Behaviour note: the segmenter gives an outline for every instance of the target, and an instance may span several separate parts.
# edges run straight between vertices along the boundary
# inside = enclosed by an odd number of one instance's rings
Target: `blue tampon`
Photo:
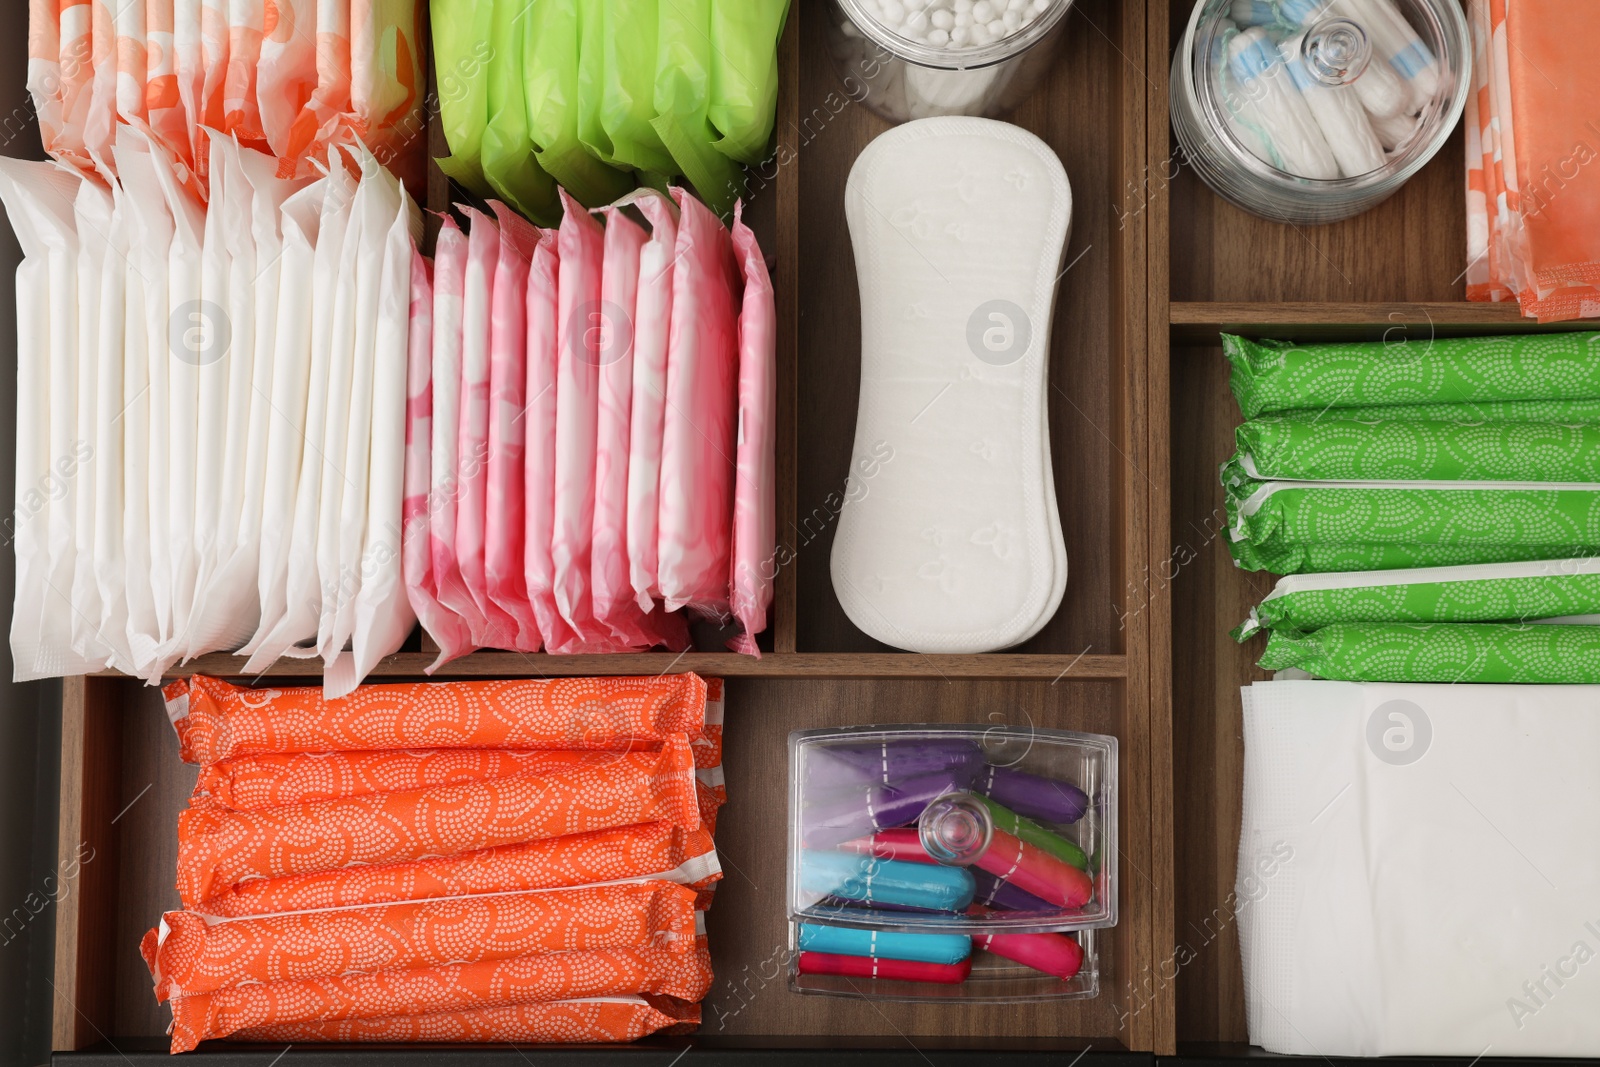
[[[799,947],[803,951],[874,958],[885,958],[939,964],[955,964],[967,959],[971,951],[970,936],[953,934],[917,934],[848,927],[823,926],[803,923],[799,925]]]
[[[799,874],[801,890],[806,896],[820,898],[832,897],[875,905],[904,906],[948,912],[962,912],[973,902],[975,884],[971,874],[963,868],[876,858],[865,854],[806,849],[801,852]]]

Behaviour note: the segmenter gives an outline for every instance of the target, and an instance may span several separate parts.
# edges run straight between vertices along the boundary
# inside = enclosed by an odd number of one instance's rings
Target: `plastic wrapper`
[[[738,401],[738,284],[729,232],[703,204],[679,190],[673,190],[680,211],[668,354],[659,497],[658,576],[667,611],[686,606],[701,614],[724,619],[728,609]]]
[[[439,658],[427,669],[431,671],[471,649],[470,636],[461,618],[439,602],[433,574],[430,521],[431,507],[431,464],[433,401],[432,358],[433,311],[432,262],[414,251],[411,280],[405,480],[403,511],[403,567],[407,594],[411,608],[440,649]]]
[[[334,135],[341,116],[348,114],[350,103],[350,22],[351,6],[349,0],[315,0],[315,87],[290,127],[287,149],[281,153],[280,172],[300,173],[306,170],[310,159],[325,154],[327,140]]]
[[[332,977],[343,974],[510,959],[533,954],[653,947],[685,955],[694,954],[697,926],[693,890],[670,882],[647,882],[395,904],[343,910],[233,919],[213,923],[195,912],[166,912],[159,928],[146,934],[141,949],[154,978],[157,999],[187,997],[249,983]]]
[[[91,101],[94,64],[92,49],[90,0],[60,0],[58,30],[60,85],[60,127],[54,145],[47,143],[45,147],[56,157],[81,166],[91,165],[84,147],[84,129]]]
[[[445,174],[483,199],[494,194],[482,171],[481,156],[484,130],[489,118],[489,69],[498,54],[492,37],[494,4],[486,1],[463,8],[451,0],[431,0],[433,57],[441,124],[451,154],[436,161]]]
[[[114,9],[110,0],[93,0],[90,13],[91,35],[90,51],[93,65],[88,92],[90,99],[83,132],[86,152],[97,169],[109,164],[117,118],[117,93],[118,71]]]
[[[580,0],[542,0],[528,8],[523,17],[522,66],[529,131],[539,165],[573,197],[589,208],[603,206],[625,193],[633,185],[633,179],[590,155],[579,140],[579,58]]]
[[[675,0],[661,5],[654,93],[655,117],[651,123],[678,167],[706,203],[719,215],[728,216],[743,190],[743,173],[738,164],[712,146],[718,138],[708,119],[712,87],[712,0]]]
[[[224,1037],[246,1028],[306,1025],[332,1028],[368,1025],[385,1020],[393,1027],[400,1015],[418,1017],[413,1026],[425,1034],[428,1019],[482,1016],[491,1019],[516,1019],[516,1011],[531,1013],[555,999],[609,997],[613,1003],[638,1000],[629,1022],[641,1013],[655,1013],[637,993],[662,994],[693,999],[709,988],[711,977],[708,953],[673,953],[647,949],[553,954],[487,962],[241,986],[173,1000],[173,1052],[189,1050],[201,1040]]]
[[[1246,418],[1279,410],[1351,406],[1527,400],[1566,400],[1600,398],[1600,333],[1575,333],[1448,338],[1393,342],[1355,342],[1307,345],[1251,340],[1223,334],[1224,353],[1234,368],[1230,385]]]
[[[711,0],[711,70],[708,118],[721,137],[713,143],[720,152],[739,162],[753,165],[764,161],[773,130],[778,89],[777,47],[789,6],[789,0]]]
[[[547,226],[559,221],[560,209],[554,182],[534,158],[523,75],[524,55],[527,36],[523,28],[533,6],[520,0],[485,0],[484,6],[491,8],[493,54],[486,67],[486,122],[481,137],[480,162],[484,177],[495,193],[525,215]]]
[[[1579,399],[1445,402],[1433,404],[1397,404],[1328,408],[1321,411],[1301,409],[1276,413],[1280,418],[1309,420],[1318,417],[1338,421],[1374,422],[1391,421],[1418,421],[1463,423],[1502,422],[1548,423],[1566,425],[1600,422],[1600,399]]]
[[[337,566],[334,547],[324,544],[325,536],[337,536],[337,522],[323,523],[320,514],[326,498],[323,483],[332,460],[328,458],[329,424],[344,425],[333,414],[346,410],[331,403],[336,365],[345,365],[352,342],[351,308],[341,311],[338,293],[341,279],[348,285],[353,274],[342,272],[356,182],[339,153],[333,153],[324,186],[311,260],[311,307],[305,413],[298,450],[300,462],[285,561],[282,614],[270,626],[268,617],[246,648],[252,653],[245,670],[261,671],[300,642],[316,637],[323,599],[320,571]],[[314,654],[314,650],[297,650],[302,657]],[[343,461],[343,438],[337,456]]]
[[[1533,483],[1298,483],[1239,481],[1231,484],[1226,476],[1230,550],[1245,569],[1261,569],[1285,550],[1304,545],[1412,545],[1412,566],[1500,562],[1528,558],[1545,558],[1592,553],[1600,544],[1600,487],[1565,485],[1543,487]],[[1351,566],[1334,569],[1371,569]]]
[[[423,195],[426,178],[423,162],[427,131],[423,108],[425,80],[422,18],[426,0],[362,0],[352,4],[350,53],[351,73],[351,128],[385,167],[397,176],[415,196]]]
[[[551,652],[608,651],[612,643],[594,618],[590,576],[593,529],[599,370],[599,332],[593,328],[592,316],[599,315],[604,247],[603,226],[563,193],[564,214],[558,236],[560,258],[557,291],[555,460],[552,534],[550,543],[555,603],[575,638],[571,647],[561,647],[545,634]]]
[[[41,141],[47,151],[53,151],[62,130],[61,98],[62,90],[62,67],[60,5],[59,0],[28,0],[28,54],[26,83],[40,131]]]
[[[653,822],[559,837],[450,856],[394,864],[358,866],[303,875],[244,881],[202,902],[206,914],[231,917],[554,888],[651,877],[703,889],[722,877],[710,834],[704,826],[692,830],[670,822]]]
[[[464,614],[456,605],[473,603],[462,577],[455,549],[462,463],[459,450],[459,437],[462,385],[462,324],[468,240],[451,218],[444,218],[436,242],[434,267],[432,358],[432,394],[433,406],[429,510],[431,564],[436,596],[444,609],[457,617],[470,636],[473,616]],[[468,646],[452,646],[465,652]]]
[[[600,24],[599,35],[582,35],[582,62],[587,65],[592,59],[600,74],[597,85],[582,85],[593,95],[584,100],[584,111],[594,110],[590,123],[600,128],[598,155],[605,161],[637,171],[657,185],[678,168],[651,122],[654,116],[654,89],[660,9],[660,0],[603,0],[583,6],[586,19],[593,12]],[[591,51],[591,39],[598,46]]]
[[[1487,422],[1475,423],[1412,421],[1365,422],[1266,416],[1243,424],[1234,431],[1242,469],[1256,478],[1307,480],[1600,482],[1600,424],[1577,425],[1525,422]]]
[[[236,1035],[242,1040],[274,1042],[355,1042],[610,1043],[634,1041],[650,1034],[679,1027],[692,1028],[700,1024],[700,1004],[669,1003],[655,998],[598,998],[424,1015],[409,1015],[326,1023],[286,1024],[248,1029]]]
[[[526,412],[522,421],[525,431],[525,489],[524,572],[526,588],[543,643],[552,651],[571,648],[575,635],[558,610],[554,592],[555,574],[551,548],[554,532],[556,468],[558,356],[560,335],[558,289],[560,246],[554,235],[547,232],[532,252],[526,296],[527,354]]]
[[[1258,665],[1267,670],[1297,668],[1320,678],[1353,681],[1441,682],[1445,683],[1592,684],[1600,680],[1600,626],[1573,624],[1448,623],[1334,623],[1307,634],[1285,629],[1271,631],[1267,647]]]
[[[179,893],[187,906],[195,906],[229,886],[254,878],[275,878],[364,864],[405,862],[645,822],[669,820],[694,829],[699,825],[698,795],[688,743],[681,737],[665,742],[659,752],[608,753],[610,760],[553,769],[542,773],[235,813],[212,803],[199,803],[181,814],[179,824]]]
[[[62,604],[49,585],[52,560],[53,512],[59,503],[53,492],[62,473],[56,464],[76,465],[76,455],[56,453],[54,387],[71,365],[64,357],[68,338],[56,335],[55,328],[71,318],[75,326],[76,280],[72,266],[77,239],[72,207],[81,179],[54,164],[0,160],[0,193],[25,257],[17,273],[17,423],[13,547],[16,563],[16,586],[11,628],[11,645],[15,681],[52,676],[71,654]]]
[[[92,471],[94,521],[88,558],[100,609],[98,620],[90,620],[97,642],[105,651],[107,665],[127,674],[136,670],[130,649],[123,540],[123,439],[124,371],[134,337],[143,344],[142,313],[136,321],[142,329],[128,330],[128,280],[132,230],[128,198],[118,184],[112,183],[112,209],[99,281],[96,347],[99,355],[93,400],[93,426],[96,454],[86,473]]]
[[[1291,575],[1282,579],[1233,635],[1242,642],[1262,629],[1314,630],[1337,623],[1402,623],[1525,621],[1600,613],[1600,560],[1581,558],[1516,563],[1312,576]]]
[[[359,587],[355,597],[351,635],[352,653],[348,660],[341,656],[334,671],[325,679],[326,696],[333,698],[349,692],[367,676],[381,658],[399,650],[417,620],[407,597],[402,573],[404,476],[406,421],[408,318],[412,261],[421,231],[421,215],[402,190],[394,219],[390,223],[383,248],[375,340],[374,385],[365,533],[356,565]]]
[[[302,533],[299,511],[302,505],[301,477],[306,471],[305,447],[311,411],[323,401],[312,401],[311,378],[314,345],[315,253],[326,197],[344,179],[336,176],[314,182],[285,201],[281,217],[283,242],[278,271],[277,333],[274,341],[273,370],[263,498],[258,585],[261,619],[255,633],[242,649],[250,654],[284,622],[288,609],[287,594],[291,546]],[[309,512],[314,498],[304,500]]]
[[[760,656],[754,636],[765,629],[777,570],[775,498],[776,388],[776,311],[771,281],[754,234],[742,221],[742,204],[736,206],[731,238],[743,279],[743,295],[738,325],[739,369],[730,591],[732,613],[743,627],[743,633],[729,644],[735,651]],[[726,4],[715,4],[718,19],[730,17],[720,11]]]
[[[69,437],[59,442],[59,455],[77,448],[81,463],[63,490],[61,514],[69,523],[64,529],[66,543],[52,543],[51,589],[67,600],[71,651],[93,670],[106,667],[110,651],[99,635],[101,600],[94,573],[94,514],[99,436],[95,418],[100,357],[99,339],[102,307],[100,289],[106,257],[115,254],[108,247],[113,201],[107,188],[89,179],[77,186],[74,213],[78,249],[74,264],[77,282],[75,346],[66,369],[70,379],[51,419],[59,412]]]
[[[467,244],[461,315],[461,376],[457,438],[454,552],[460,581],[439,590],[442,601],[466,619],[475,645],[490,645],[491,628],[499,638],[502,627],[491,627],[484,564],[490,370],[490,312],[500,241],[498,228],[489,218],[472,209],[465,209],[470,222]]]
[[[316,0],[271,0],[272,18],[270,27],[264,21],[259,63],[256,72],[257,96],[264,137],[274,155],[283,156],[289,149],[290,131],[296,118],[309,100],[316,87]]]
[[[630,417],[626,529],[630,582],[641,611],[651,611],[660,595],[658,572],[659,484],[665,409],[667,367],[678,220],[677,207],[667,195],[644,189],[630,199],[650,224],[650,237],[640,252],[640,281],[632,320],[633,362]]]
[[[494,631],[492,647],[538,652],[544,643],[528,595],[524,562],[526,470],[527,304],[529,265],[534,248],[543,239],[541,233],[498,202],[494,203],[501,238],[490,310],[490,368],[485,501],[484,568],[489,614]]]
[[[257,80],[266,28],[267,6],[265,0],[228,0],[229,27],[228,59],[224,77],[221,128],[244,142],[260,147],[265,146],[265,134],[258,105]]]
[[[720,680],[706,681],[693,673],[644,678],[621,677],[369,685],[342,699],[326,700],[320,687],[253,690],[203,676],[172,682],[163,692],[185,762],[208,764],[238,756],[319,751],[483,747],[627,750],[633,743],[660,743],[673,734],[687,734],[696,747],[696,765],[719,765],[722,712]]]
[[[142,123],[146,116],[146,83],[149,48],[146,9],[147,0],[121,0],[111,6],[116,71],[115,94],[117,117],[123,122]]]
[[[617,207],[607,212],[600,302],[589,327],[597,332],[598,400],[591,578],[592,601],[597,622],[624,648],[645,649],[662,644],[675,651],[689,647],[687,628],[681,616],[668,615],[653,606],[642,613],[630,583],[627,538],[629,436],[633,382],[634,314],[638,302],[640,254],[648,239],[644,230]]]
[[[1481,545],[1404,544],[1344,542],[1336,543],[1300,543],[1275,541],[1259,545],[1247,542],[1234,542],[1228,548],[1242,569],[1284,574],[1387,570],[1417,567],[1434,567],[1499,562],[1528,561],[1591,554],[1594,547],[1579,545],[1553,547],[1539,544],[1503,544],[1487,548]]]

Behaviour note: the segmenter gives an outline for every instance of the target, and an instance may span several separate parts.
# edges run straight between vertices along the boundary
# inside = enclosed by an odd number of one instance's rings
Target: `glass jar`
[[[1247,211],[1279,221],[1318,224],[1358,215],[1390,196],[1434,156],[1459,121],[1469,90],[1470,30],[1456,0],[1200,0],[1174,57],[1170,87],[1172,121],[1182,154],[1176,164],[1190,164],[1215,192]]]
[[[848,95],[891,123],[940,115],[997,116],[1026,99],[1047,72],[1073,0],[833,0],[828,23],[829,49],[834,65]]]

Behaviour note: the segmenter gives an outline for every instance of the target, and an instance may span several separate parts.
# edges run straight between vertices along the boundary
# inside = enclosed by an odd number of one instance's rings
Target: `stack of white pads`
[[[209,651],[245,649],[255,672],[282,655],[321,657],[348,688],[401,643],[415,624],[402,579],[400,541],[410,283],[421,214],[398,182],[363,149],[332,152],[325,176],[312,180],[279,180],[276,160],[213,132],[209,206],[203,205],[179,182],[170,153],[128,126],[116,131],[114,159],[92,179],[56,164],[0,160],[0,193],[27,256],[17,277],[19,331],[15,606],[11,644],[19,680],[113,669],[155,681],[177,662]]]
[[[1244,688],[1245,769],[1237,896],[1251,1041],[1272,1052],[1317,1055],[1600,1056],[1600,794],[1593,761],[1600,744],[1600,686],[1366,684],[1320,681],[1273,681]]]

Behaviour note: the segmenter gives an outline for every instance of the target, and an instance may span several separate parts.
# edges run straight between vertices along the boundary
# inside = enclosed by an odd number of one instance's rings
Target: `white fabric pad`
[[[1317,1055],[1600,1056],[1600,836],[1600,784],[1593,763],[1600,746],[1600,686],[1362,684],[1321,681],[1272,681],[1243,689],[1245,770],[1236,896],[1251,1041],[1272,1052]]]
[[[896,647],[922,652],[967,653],[1010,647],[1031,637],[1053,616],[1065,590],[1067,563],[1056,504],[1047,425],[1047,374],[1052,305],[1071,218],[1071,192],[1062,165],[1046,143],[1020,128],[991,120],[942,116],[908,123],[879,136],[857,159],[846,186],[846,211],[860,286],[862,341],[860,397],[851,467],[831,562],[833,585],[846,614],[868,635]]]

